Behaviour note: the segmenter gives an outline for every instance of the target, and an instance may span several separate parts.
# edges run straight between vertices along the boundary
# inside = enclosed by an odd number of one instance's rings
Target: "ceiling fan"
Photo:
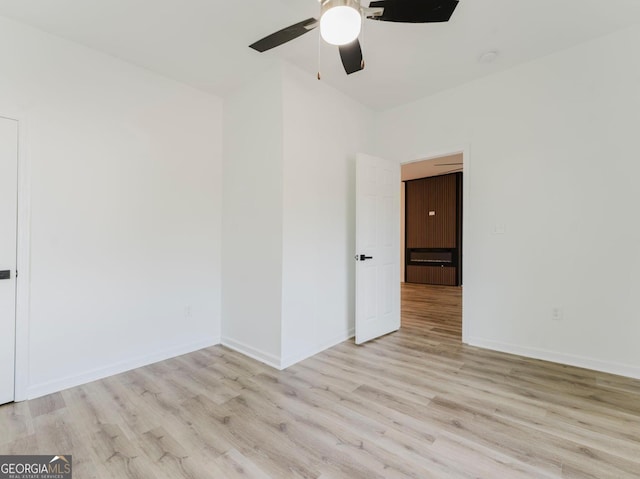
[[[320,26],[320,35],[327,43],[338,46],[342,62],[345,70],[348,75],[364,69],[364,62],[361,48],[358,38],[361,28],[363,18],[380,21],[407,23],[424,23],[447,22],[451,17],[458,4],[458,0],[381,0],[371,1],[368,7],[363,6],[360,0],[320,0],[320,20],[312,17],[278,31],[261,39],[249,46],[259,52],[263,52],[288,42]]]

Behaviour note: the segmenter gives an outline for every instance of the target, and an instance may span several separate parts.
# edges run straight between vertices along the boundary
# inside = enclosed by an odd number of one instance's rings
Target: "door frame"
[[[410,164],[422,161],[435,159],[440,157],[458,154],[462,154],[463,158],[463,204],[462,233],[463,237],[462,246],[462,270],[468,273],[468,260],[465,252],[468,248],[467,232],[469,231],[471,202],[469,201],[470,195],[469,181],[471,172],[470,163],[470,143],[461,145],[432,151],[426,154],[404,160],[400,159],[400,165]],[[466,303],[464,289],[463,287],[462,300],[462,342],[468,345],[469,331],[465,303]],[[467,275],[463,275],[463,286],[464,284],[464,279]]]
[[[24,114],[18,114],[0,109],[0,117],[18,122],[18,150],[17,167],[18,171],[17,184],[17,244],[16,261],[18,274],[16,278],[15,351],[14,390],[14,402],[22,401],[28,399],[29,375],[29,332],[30,310],[30,255],[31,235],[30,226],[31,209],[30,205],[31,193],[31,172],[27,144],[27,120]]]

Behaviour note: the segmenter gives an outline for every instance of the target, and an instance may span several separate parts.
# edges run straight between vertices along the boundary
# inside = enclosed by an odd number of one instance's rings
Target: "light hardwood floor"
[[[358,347],[351,340],[280,372],[223,347],[211,348],[30,401],[0,407],[0,454],[73,454],[75,478],[367,478],[578,478],[619,479],[640,477],[640,381],[463,346],[460,340],[460,288],[403,285],[403,328],[398,332]]]

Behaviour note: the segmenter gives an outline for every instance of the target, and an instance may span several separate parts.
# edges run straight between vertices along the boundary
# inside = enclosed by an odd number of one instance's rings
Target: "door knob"
[[[373,259],[373,257],[371,256],[367,256],[363,254],[359,255],[359,261],[364,261],[368,259]]]

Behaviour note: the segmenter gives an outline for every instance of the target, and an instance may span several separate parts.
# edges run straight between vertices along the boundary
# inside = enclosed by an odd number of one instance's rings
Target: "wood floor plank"
[[[231,479],[274,479],[263,471],[248,458],[235,449],[231,449],[218,458],[215,462],[220,471],[220,477]]]
[[[406,284],[402,288],[402,329],[359,347],[349,340],[281,372],[224,347],[215,346],[38,399],[0,407],[0,454],[73,454],[75,478],[148,478],[369,479],[505,479],[638,479],[640,468],[640,381],[622,377],[466,346],[461,343],[461,288]]]
[[[0,444],[2,444],[2,438],[12,442],[20,438],[34,434],[31,414],[28,401],[5,407],[0,407],[0,431],[3,431],[0,435]]]
[[[202,454],[202,449],[188,449],[161,426],[143,433],[140,445],[143,452],[154,464],[157,471],[161,471],[163,475],[170,478],[198,479],[210,476],[216,471],[215,466],[212,470],[211,464],[215,461],[216,457],[208,457]]]
[[[65,407],[65,403],[61,393],[54,393],[28,402],[28,404],[32,417],[36,417],[45,414],[61,409]]]

